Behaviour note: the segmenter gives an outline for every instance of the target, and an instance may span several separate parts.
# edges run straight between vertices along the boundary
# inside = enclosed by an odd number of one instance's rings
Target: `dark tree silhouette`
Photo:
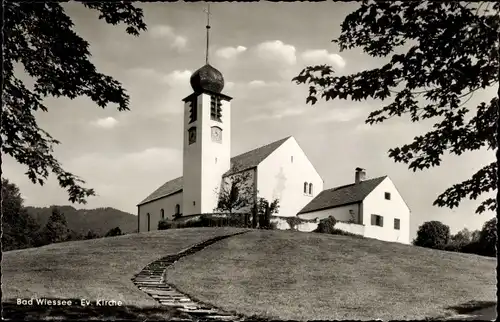
[[[3,153],[12,157],[19,163],[27,167],[27,175],[32,182],[43,185],[51,171],[55,175],[61,187],[67,190],[71,202],[85,203],[88,196],[95,195],[95,190],[83,187],[84,181],[70,172],[65,171],[53,154],[53,147],[60,143],[39,126],[34,116],[37,111],[49,111],[42,101],[49,96],[58,97],[63,96],[73,99],[80,96],[87,96],[99,106],[103,108],[112,103],[117,104],[119,111],[129,110],[129,97],[119,82],[109,76],[99,73],[90,60],[89,44],[74,32],[72,20],[67,16],[60,2],[13,2],[9,1],[4,3],[3,45],[2,122],[1,133]],[[142,31],[146,30],[142,10],[126,2],[86,2],[81,5],[99,12],[99,19],[104,19],[107,23],[115,25],[121,23],[125,24],[127,33],[136,36]],[[27,74],[33,78],[35,82],[33,90],[29,89],[15,74],[14,69],[16,65],[23,66]]]
[[[444,224],[439,221],[430,221],[426,222],[420,226],[417,232],[417,236],[413,243],[416,246],[438,249],[443,249],[447,245],[450,240],[450,227]]]
[[[111,229],[106,233],[105,237],[109,237],[118,236],[122,235],[121,229],[118,227],[116,227]]]
[[[19,189],[15,184],[11,183],[6,179],[2,177],[2,199],[1,203],[2,217],[2,250],[5,251],[30,247],[36,246],[39,240],[38,231],[40,228],[33,217],[29,215],[23,205],[23,200]]]
[[[437,119],[433,129],[424,135],[415,137],[413,143],[389,150],[389,156],[396,162],[405,162],[413,172],[440,165],[445,152],[461,156],[464,152],[486,148],[496,150],[498,145],[495,135],[496,121],[499,115],[499,98],[495,97],[476,106],[467,105],[471,96],[478,90],[492,87],[498,84],[499,77],[500,2],[487,3],[420,1],[364,1],[357,10],[347,16],[342,24],[341,36],[333,41],[338,43],[341,51],[359,47],[372,57],[387,57],[391,60],[381,67],[345,76],[335,76],[331,66],[308,66],[293,80],[298,84],[310,84],[307,101],[314,105],[320,97],[326,101],[336,99],[365,100],[369,98],[383,100],[394,99],[380,109],[372,112],[366,120],[367,125],[382,122],[390,118],[409,115],[413,123],[428,119]],[[455,208],[465,197],[474,200],[484,193],[494,191],[497,186],[498,169],[496,161],[486,165],[468,180],[455,184],[436,198],[434,205]],[[497,209],[495,198],[487,198],[478,207],[476,213]],[[497,160],[500,155],[497,149]]]
[[[70,238],[72,232],[68,228],[66,219],[63,213],[62,214],[58,207],[53,207],[52,213],[48,220],[48,221],[42,232],[43,243],[46,244],[61,242],[66,241]]]

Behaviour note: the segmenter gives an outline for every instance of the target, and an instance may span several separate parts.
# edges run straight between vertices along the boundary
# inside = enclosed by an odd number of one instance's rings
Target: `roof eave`
[[[363,200],[351,202],[341,204],[333,206],[329,206],[315,209],[312,210],[300,211],[297,215],[305,214],[313,212],[320,211],[324,210],[337,208],[339,207],[362,203],[364,200],[363,198]]]
[[[201,94],[216,95],[227,101],[231,101],[233,98],[224,94],[220,93],[213,92],[208,90],[204,90],[203,92],[194,92],[183,99],[181,100],[184,102],[189,101],[192,97],[197,96]]]
[[[165,195],[160,196],[150,200],[147,200],[147,198],[143,201],[141,203],[137,204],[137,207],[147,204],[160,199],[171,196],[172,195],[182,192],[184,190],[181,188],[177,190],[169,193]]]

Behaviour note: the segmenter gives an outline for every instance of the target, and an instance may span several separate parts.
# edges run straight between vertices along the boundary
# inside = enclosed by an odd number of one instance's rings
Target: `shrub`
[[[158,230],[162,230],[171,229],[173,225],[171,222],[165,219],[163,219],[158,222]]]
[[[286,221],[292,230],[297,230],[297,226],[301,224],[304,221],[301,218],[297,217],[286,217]]]
[[[320,221],[317,228],[314,231],[314,232],[323,233],[333,234],[335,230],[335,228],[334,227],[337,221],[336,220],[333,216],[329,216],[328,218],[322,219]]]
[[[414,245],[424,247],[438,249],[444,249],[449,242],[450,238],[450,230],[448,226],[438,221],[429,221],[420,226],[418,230],[416,239],[413,242]]]
[[[120,228],[118,227],[117,227],[110,229],[105,235],[105,237],[109,237],[118,236],[122,235],[122,232]]]

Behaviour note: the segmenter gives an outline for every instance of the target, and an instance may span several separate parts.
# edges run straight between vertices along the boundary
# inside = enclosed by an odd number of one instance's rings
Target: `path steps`
[[[180,292],[172,285],[168,284],[165,278],[165,272],[168,267],[173,265],[178,260],[183,257],[193,254],[218,241],[230,237],[244,233],[244,232],[216,237],[205,241],[195,245],[176,254],[167,256],[151,263],[132,278],[133,283],[141,290],[163,305],[172,307],[190,316],[193,320],[214,321],[242,321],[243,317],[228,313],[208,305],[200,303],[190,298],[186,295]]]

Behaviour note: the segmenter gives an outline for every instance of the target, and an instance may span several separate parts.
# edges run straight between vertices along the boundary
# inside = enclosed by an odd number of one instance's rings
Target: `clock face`
[[[212,127],[211,130],[212,137],[212,141],[216,142],[221,143],[222,137],[222,132],[221,128],[217,127]]]
[[[191,144],[195,142],[196,142],[196,128],[194,127],[188,130],[189,131],[188,134],[189,144]]]

